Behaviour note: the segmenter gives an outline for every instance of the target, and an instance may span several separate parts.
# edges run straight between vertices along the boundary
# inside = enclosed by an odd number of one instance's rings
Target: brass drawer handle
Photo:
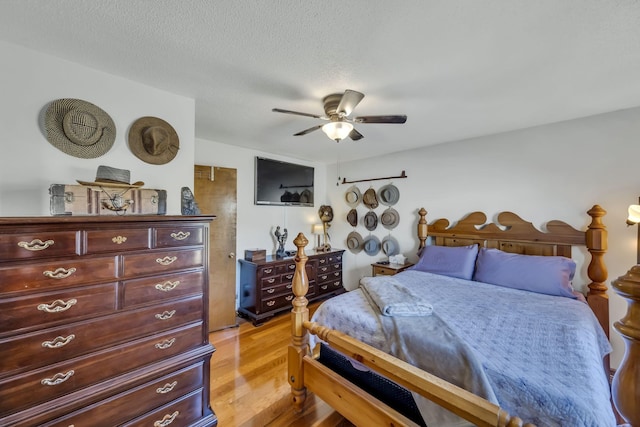
[[[321,278],[321,280],[325,280],[329,277],[326,275],[322,275]]]
[[[266,292],[270,294],[274,293],[275,292],[275,288],[269,288],[271,289],[267,289]]]
[[[323,290],[326,290],[328,287],[328,285],[325,285],[321,286],[322,291]]]
[[[324,266],[320,268],[321,273],[322,272],[326,272],[328,269],[328,267],[326,266]]]
[[[64,373],[57,373],[51,378],[46,378],[41,380],[41,384],[43,385],[54,386],[62,383],[69,379],[69,378],[75,374],[74,370],[69,370],[69,371],[63,374]]]
[[[49,313],[53,313],[62,312],[70,309],[73,305],[77,304],[77,299],[73,298],[66,302],[60,299],[56,300],[49,304],[39,304],[37,307],[38,310],[43,311]]]
[[[265,274],[269,274],[274,270],[271,268],[267,269],[265,269],[264,272]]]
[[[185,232],[179,231],[181,232],[175,233],[175,232],[170,234],[170,235],[174,240],[178,240],[179,241],[184,240],[190,236],[190,232]]]
[[[179,279],[178,281],[170,282],[172,281],[167,281],[161,284],[155,284],[155,289],[165,292],[171,291],[172,290],[176,288],[180,283]]]
[[[336,281],[335,283],[334,281],[334,286],[336,287],[340,286],[341,281],[340,283],[340,281]]]
[[[177,338],[170,338],[172,339],[167,339],[160,343],[156,343],[155,346],[158,349],[166,349],[170,347],[175,343],[176,339]]]
[[[164,416],[162,420],[158,420],[154,422],[153,426],[156,427],[165,427],[171,424],[179,414],[179,411],[176,411],[172,414],[168,414]]]
[[[118,235],[118,236],[112,238],[112,242],[117,244],[121,244],[127,241],[127,237]]]
[[[292,284],[288,284],[287,286],[286,284],[286,289],[291,289],[292,288]]]
[[[285,277],[287,280],[291,280],[293,278],[293,274],[287,274],[289,275],[285,275]]]
[[[269,279],[267,279],[267,282],[270,283],[274,283],[275,281],[275,279],[273,278]]]
[[[291,301],[294,297],[294,295],[290,295],[284,298],[288,301]]]
[[[322,264],[326,263],[326,259],[321,259],[320,258],[319,263]]]
[[[275,300],[271,300],[269,301],[268,302],[267,300],[266,305],[270,307],[274,305],[275,304]]]
[[[163,387],[160,387],[156,389],[156,393],[159,394],[165,394],[170,392],[176,387],[177,383],[177,381],[173,381],[175,382],[165,384]]]
[[[168,256],[163,257],[165,258],[159,259],[161,258],[156,259],[156,262],[162,265],[166,266],[171,264],[177,260],[177,257],[175,256],[172,257]]]
[[[42,347],[53,349],[54,348],[58,348],[62,347],[66,345],[74,339],[76,335],[72,334],[66,337],[59,336],[52,340],[42,342]]]
[[[337,277],[340,276],[340,272],[335,272],[334,275],[335,276]]]
[[[43,272],[43,275],[50,278],[55,279],[63,279],[68,277],[72,274],[76,272],[76,268],[73,267],[69,269],[68,270],[64,268],[57,268],[57,269],[53,271],[47,270]]]
[[[176,310],[172,310],[170,311],[165,311],[161,314],[155,314],[155,318],[159,319],[160,320],[167,320],[171,318],[176,312]]]
[[[291,264],[293,265],[289,265],[288,267],[290,270],[294,270],[296,268],[295,264]]]
[[[54,244],[54,240],[48,240],[44,242],[38,239],[35,239],[28,243],[24,241],[19,242],[16,244],[20,247],[30,251],[38,251],[46,249]]]

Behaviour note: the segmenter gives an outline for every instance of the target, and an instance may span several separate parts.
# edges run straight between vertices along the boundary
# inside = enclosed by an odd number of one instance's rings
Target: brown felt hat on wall
[[[129,130],[128,139],[129,146],[134,155],[140,159],[148,163],[158,165],[165,164],[174,159],[178,152],[179,148],[179,139],[176,131],[170,124],[160,118],[152,117],[142,117],[135,121]]]
[[[114,122],[108,114],[94,104],[79,99],[63,98],[51,102],[47,108],[44,119],[44,123],[47,139],[52,145],[65,153],[74,157],[86,159],[100,157],[109,151],[114,144],[116,133],[116,128]]]

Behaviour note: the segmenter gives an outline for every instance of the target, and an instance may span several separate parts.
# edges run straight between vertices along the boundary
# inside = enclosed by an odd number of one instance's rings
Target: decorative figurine
[[[288,232],[286,228],[285,228],[283,233],[280,232],[280,226],[277,226],[275,231],[274,234],[278,242],[279,246],[276,252],[276,259],[280,259],[285,257],[285,251],[284,247],[288,236]]]
[[[189,187],[182,187],[181,192],[181,211],[182,215],[200,215],[200,210],[196,202],[193,194]]]
[[[330,226],[329,222],[333,221],[333,211],[331,206],[327,205],[321,205],[318,212],[321,222],[322,220],[323,225],[324,233],[323,245],[318,248],[318,251],[323,252],[327,252],[331,250],[331,246],[329,242],[330,238],[328,233],[328,229]]]

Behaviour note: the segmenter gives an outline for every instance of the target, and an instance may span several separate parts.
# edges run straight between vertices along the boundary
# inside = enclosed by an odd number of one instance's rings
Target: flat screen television
[[[314,167],[306,166],[274,160],[256,156],[255,167],[255,205],[314,206]]]

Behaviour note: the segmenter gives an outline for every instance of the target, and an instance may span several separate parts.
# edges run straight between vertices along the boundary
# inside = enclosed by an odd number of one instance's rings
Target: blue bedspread
[[[604,427],[616,425],[610,402],[608,381],[603,369],[602,359],[611,349],[606,337],[593,313],[586,304],[572,299],[545,295],[416,271],[406,271],[394,276],[396,280],[433,306],[433,311],[473,352],[476,359],[481,365],[501,408],[539,426],[575,426]],[[357,339],[392,354],[390,343],[395,340],[385,336],[384,319],[376,305],[372,306],[361,288],[330,299],[319,307],[312,319],[324,325],[347,333]],[[424,318],[415,317],[416,327],[408,332],[415,334]],[[437,351],[434,347],[422,351]]]

